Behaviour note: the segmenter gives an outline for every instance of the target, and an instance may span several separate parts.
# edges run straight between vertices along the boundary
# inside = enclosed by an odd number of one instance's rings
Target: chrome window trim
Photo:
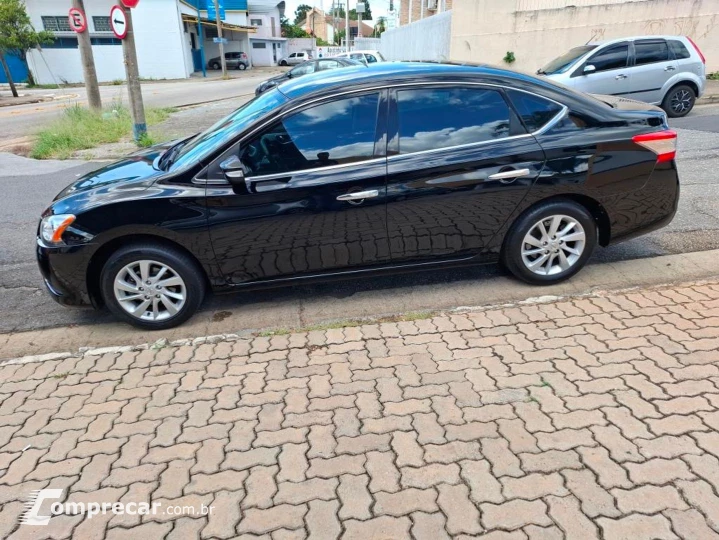
[[[240,145],[260,131],[271,124],[282,119],[300,109],[321,102],[334,100],[339,97],[355,94],[365,94],[384,90],[410,87],[443,86],[470,86],[487,87],[522,92],[549,101],[558,105],[563,108],[550,121],[537,131],[529,133],[485,141],[435,149],[426,150],[410,153],[370,159],[345,164],[257,176],[247,176],[246,181],[262,181],[299,174],[321,171],[377,162],[384,160],[389,161],[400,157],[444,151],[450,149],[468,148],[495,142],[541,135],[556,125],[569,111],[567,106],[551,98],[522,89],[491,83],[456,80],[448,81],[411,82],[398,84],[389,83],[366,88],[343,91],[305,101],[287,110],[278,116],[268,119],[241,137],[238,141],[232,144]],[[230,185],[226,180],[213,180],[205,181],[193,178],[193,183],[208,185]]]

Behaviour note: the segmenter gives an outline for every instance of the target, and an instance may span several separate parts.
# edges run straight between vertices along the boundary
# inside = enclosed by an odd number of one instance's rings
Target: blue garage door
[[[10,70],[13,81],[17,83],[26,81],[28,76],[28,70],[26,64],[21,59],[14,55],[6,55],[5,58]],[[8,82],[4,70],[0,66],[0,84]]]

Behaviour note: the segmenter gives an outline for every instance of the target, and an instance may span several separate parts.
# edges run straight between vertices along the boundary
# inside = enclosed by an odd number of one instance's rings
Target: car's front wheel
[[[661,107],[667,112],[669,117],[682,117],[688,114],[692,109],[696,100],[696,95],[693,89],[687,85],[678,85],[670,90],[665,97]]]
[[[579,271],[586,263],[592,253],[597,241],[597,227],[593,218],[586,208],[572,201],[566,200],[557,200],[539,204],[518,218],[507,235],[502,252],[502,262],[515,276],[531,284],[552,284],[568,279]]]
[[[162,245],[148,244],[140,244],[122,248],[111,255],[103,268],[101,275],[101,289],[104,301],[110,311],[119,318],[133,325],[144,329],[159,330],[174,327],[186,321],[196,312],[202,302],[205,292],[205,283],[202,271],[191,257],[179,250]]]
[[[283,60],[281,61],[280,62],[280,66],[288,66],[288,65],[287,61]]]
[[[210,65],[210,68],[214,70],[219,70],[221,68],[220,64],[216,63],[214,63]]]

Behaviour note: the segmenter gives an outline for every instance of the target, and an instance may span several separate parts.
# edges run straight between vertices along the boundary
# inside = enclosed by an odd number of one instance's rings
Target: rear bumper
[[[643,188],[629,193],[623,194],[621,198],[615,202],[610,211],[611,231],[610,245],[629,240],[641,236],[668,225],[673,219],[677,211],[680,192],[679,178],[677,172],[676,163],[672,161],[658,166],[651,175],[649,180]]]

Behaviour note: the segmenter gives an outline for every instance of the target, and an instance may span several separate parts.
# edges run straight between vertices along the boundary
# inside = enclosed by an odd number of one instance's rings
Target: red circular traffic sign
[[[77,33],[84,33],[87,29],[87,20],[85,14],[80,10],[76,8],[71,8],[69,11],[69,24],[73,31]]]
[[[130,8],[134,8],[138,6],[140,0],[121,0],[121,2],[125,7]]]
[[[123,39],[127,36],[128,30],[128,25],[127,16],[123,8],[118,5],[114,5],[111,10],[110,15],[110,24],[113,32],[118,39]]]

